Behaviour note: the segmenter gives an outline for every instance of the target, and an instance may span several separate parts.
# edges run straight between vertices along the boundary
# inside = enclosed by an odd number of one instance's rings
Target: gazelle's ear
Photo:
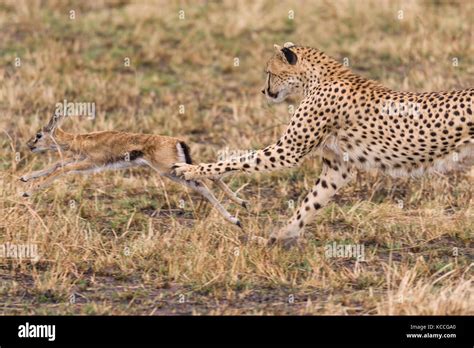
[[[61,114],[54,113],[48,123],[44,128],[45,131],[50,132],[54,131],[63,117]]]

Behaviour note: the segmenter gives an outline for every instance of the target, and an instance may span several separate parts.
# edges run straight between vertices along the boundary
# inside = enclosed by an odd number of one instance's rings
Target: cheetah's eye
[[[36,135],[36,139],[40,139],[42,137],[42,133],[37,133]]]

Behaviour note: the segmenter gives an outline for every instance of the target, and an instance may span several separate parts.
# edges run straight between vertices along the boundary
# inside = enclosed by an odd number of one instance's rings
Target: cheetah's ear
[[[277,54],[281,55],[290,65],[295,65],[297,61],[297,56],[294,52],[290,50],[290,47],[294,47],[294,45],[293,44],[288,42],[289,43],[285,43],[283,47],[276,44],[274,44],[274,48]]]
[[[286,59],[290,65],[294,65],[296,64],[298,59],[296,54],[288,48],[286,47],[285,47],[281,49]]]

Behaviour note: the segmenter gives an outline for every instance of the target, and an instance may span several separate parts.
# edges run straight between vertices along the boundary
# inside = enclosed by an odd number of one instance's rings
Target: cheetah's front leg
[[[221,161],[214,163],[201,163],[197,165],[182,163],[175,163],[172,168],[173,174],[186,180],[200,180],[205,178],[212,179],[218,179],[237,171],[242,171],[247,173],[275,171],[279,169],[296,167],[309,150],[302,147],[291,147],[279,141],[277,144],[270,145],[263,149],[255,151],[235,159]]]
[[[296,242],[303,231],[305,226],[313,220],[321,208],[325,206],[338,190],[346,184],[350,180],[351,174],[349,169],[345,162],[341,161],[330,152],[323,152],[323,165],[322,172],[312,189],[307,195],[286,226],[270,235],[269,244],[281,243],[285,246],[290,246]]]
[[[175,163],[173,166],[173,174],[185,180],[200,180],[205,178],[214,179],[220,178],[237,171],[241,171],[247,173],[276,171],[280,169],[296,167],[306,155],[321,144],[329,132],[327,125],[329,118],[325,116],[316,118],[308,118],[303,121],[303,115],[308,107],[311,103],[311,99],[302,102],[298,109],[297,109],[284,133],[277,142],[264,148],[230,160],[225,160],[214,163],[202,163],[198,165],[194,165],[185,163]],[[306,134],[304,138],[302,134]]]

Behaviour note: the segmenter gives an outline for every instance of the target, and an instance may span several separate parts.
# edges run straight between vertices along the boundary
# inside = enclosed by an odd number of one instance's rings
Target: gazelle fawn
[[[24,182],[43,177],[39,183],[34,184],[29,192],[24,192],[22,196],[27,197],[51,184],[54,180],[66,174],[87,173],[143,166],[151,167],[161,175],[196,191],[206,198],[219,212],[228,221],[242,228],[240,221],[229,213],[219,202],[202,181],[181,179],[171,174],[172,163],[181,162],[192,163],[188,145],[179,139],[171,137],[147,134],[141,134],[113,131],[105,131],[82,134],[72,134],[64,131],[57,126],[65,117],[61,115],[53,115],[48,124],[39,131],[28,141],[27,145],[32,152],[57,151],[61,153],[62,159],[48,168],[33,172],[21,177],[20,180]],[[212,181],[234,202],[246,208],[246,202],[238,197],[221,179],[213,179]]]

